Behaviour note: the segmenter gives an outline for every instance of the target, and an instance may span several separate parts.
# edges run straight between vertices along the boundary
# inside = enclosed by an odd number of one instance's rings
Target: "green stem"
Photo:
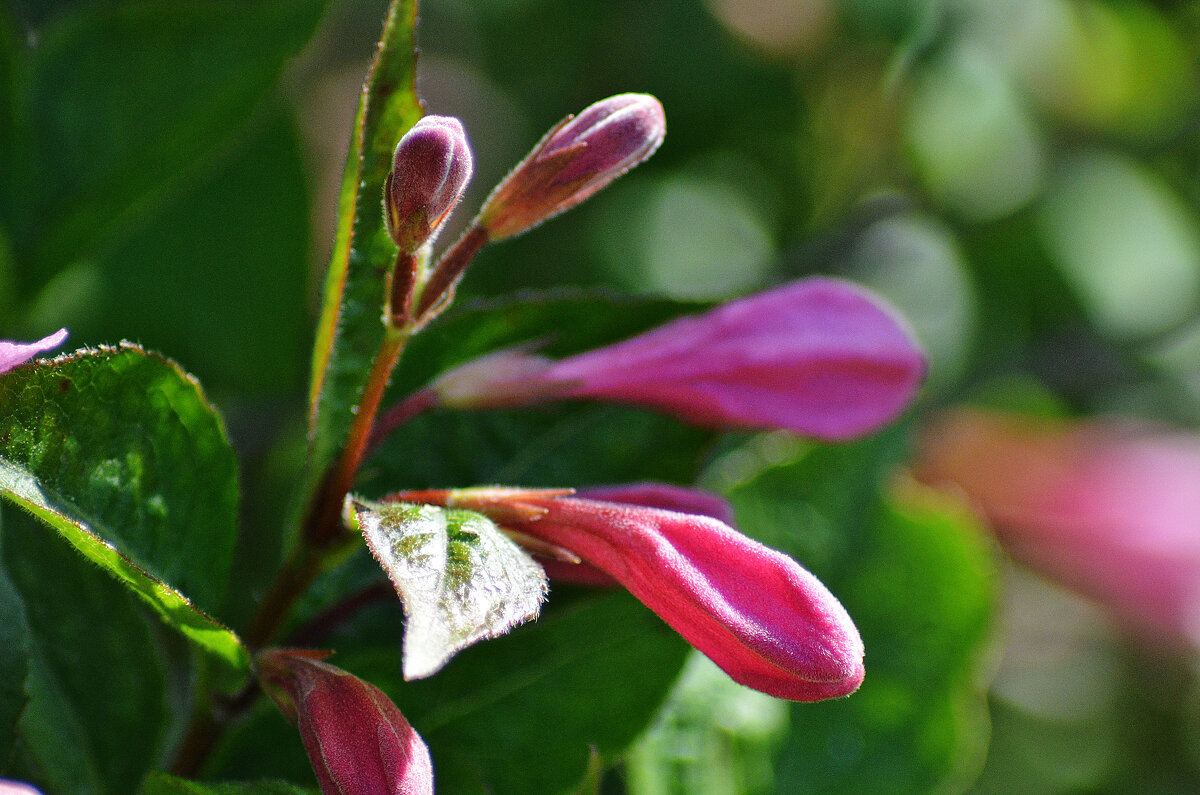
[[[304,527],[303,536],[307,543],[316,549],[320,549],[338,538],[342,531],[341,516],[344,500],[368,448],[374,421],[388,384],[392,370],[399,359],[410,333],[408,329],[389,328],[387,334],[375,359],[340,457],[325,479]]]
[[[292,608],[322,570],[327,560],[339,551],[346,536],[343,532],[341,519],[342,505],[368,449],[372,427],[393,370],[411,333],[411,327],[398,328],[389,325],[368,377],[359,405],[339,458],[323,480],[308,515],[299,544],[277,575],[242,636],[244,644],[253,651],[262,648],[274,640]],[[201,681],[197,688],[197,704],[171,768],[175,776],[190,777],[198,774],[232,717],[245,711],[256,700],[259,690],[253,681],[239,696],[213,704],[208,688]]]
[[[418,325],[422,325],[431,320],[452,300],[455,288],[471,260],[489,240],[488,232],[476,222],[444,253],[430,275],[428,281],[419,289],[414,316]]]

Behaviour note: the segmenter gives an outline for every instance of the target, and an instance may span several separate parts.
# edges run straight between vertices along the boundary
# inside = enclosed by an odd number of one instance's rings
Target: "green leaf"
[[[405,488],[428,488],[496,483],[521,486],[574,487],[646,480],[691,483],[704,466],[709,450],[717,436],[712,430],[698,428],[649,412],[609,404],[565,404],[517,410],[469,412],[439,411],[417,419],[397,431],[362,471],[358,487],[366,493],[382,494]]]
[[[152,772],[145,781],[140,791],[140,795],[310,795],[314,790],[302,788],[285,782],[271,781],[227,783],[215,783],[190,781],[159,772]]]
[[[235,635],[204,613],[220,603],[229,573],[236,532],[237,464],[219,419],[196,384],[173,363],[129,345],[115,349],[90,350],[16,369],[0,377],[0,492],[55,529],[80,552],[143,598],[167,623],[241,672],[248,671],[249,658]]]
[[[798,455],[751,476],[728,491],[743,531],[791,554],[820,577],[841,600],[861,632],[866,648],[867,676],[859,692],[844,700],[791,706],[792,732],[778,759],[777,788],[787,792],[925,792],[962,787],[977,771],[986,743],[987,728],[981,674],[996,596],[995,561],[985,535],[963,505],[911,484],[884,498],[887,481],[904,453],[903,429],[847,447],[805,447]]]
[[[390,695],[431,748],[440,795],[477,790],[499,795],[560,792],[577,784],[587,771],[592,746],[610,763],[642,731],[667,693],[682,666],[688,645],[627,593],[589,597],[544,613],[541,619],[500,639],[465,650],[436,678],[403,684],[385,679],[386,655],[371,667],[376,673],[372,681]],[[353,661],[348,654],[343,661],[349,669]]]
[[[414,30],[417,4],[414,0],[391,0],[382,36],[360,101],[343,178],[338,210],[339,217],[331,264],[327,274],[314,351],[309,412],[309,430],[312,447],[312,477],[319,478],[343,444],[370,369],[370,365],[383,340],[384,328],[381,319],[385,275],[394,265],[396,250],[385,230],[382,206],[383,187],[397,140],[423,115],[415,90]]]
[[[580,590],[558,589],[537,622],[522,625],[505,636],[463,650],[434,678],[403,682],[393,636],[337,636],[330,645],[339,650],[333,662],[386,691],[431,748],[438,795],[557,793],[575,786],[585,774],[593,745],[609,763],[641,732],[657,710],[681,668],[689,646],[680,637],[627,593],[580,595]],[[205,774],[211,778],[285,777],[300,783],[312,779],[293,728],[273,709],[264,708],[226,737]]]
[[[16,124],[14,145],[2,155],[11,159],[15,177],[4,214],[14,219],[12,230],[18,261],[45,277],[69,262],[93,255],[114,229],[133,220],[165,195],[186,188],[199,166],[251,117],[257,104],[276,81],[285,62],[311,36],[325,4],[323,0],[188,0],[139,0],[121,3],[87,4],[54,17],[38,30],[34,45],[19,53],[13,102]]]
[[[119,585],[29,518],[10,512],[6,516],[3,542],[4,562],[26,606],[32,638],[32,657],[28,688],[30,699],[18,725],[21,744],[36,775],[31,776],[47,792],[77,795],[133,792],[146,769],[156,762],[162,751],[167,725],[166,678],[154,640],[139,604]]]
[[[162,203],[148,223],[109,247],[103,255],[61,273],[42,290],[31,316],[41,328],[69,327],[74,340],[134,339],[187,365],[216,399],[235,392],[242,407],[246,400],[288,394],[302,390],[311,331],[306,267],[309,219],[304,164],[290,112],[275,106],[252,126],[220,160],[218,167],[194,178],[172,201]]]
[[[773,758],[788,725],[788,703],[738,684],[699,652],[693,652],[659,719],[628,755],[625,767],[627,788],[632,795],[765,795],[775,792]]]
[[[468,511],[398,503],[371,504],[352,502],[357,522],[373,554],[390,577],[403,602],[405,611],[403,666],[405,679],[420,679],[438,672],[454,654],[478,641],[501,636],[515,626],[536,617],[548,586],[545,574],[532,557],[513,542],[487,517]]]
[[[17,722],[27,700],[25,685],[28,673],[31,638],[25,607],[20,594],[10,579],[2,560],[0,558],[0,651],[0,710],[0,770],[4,769],[5,762],[11,757]]]

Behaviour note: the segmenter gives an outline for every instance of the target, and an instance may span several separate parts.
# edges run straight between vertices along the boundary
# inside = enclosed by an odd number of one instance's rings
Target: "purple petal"
[[[69,334],[65,328],[40,340],[30,343],[22,343],[0,340],[0,373],[6,372],[32,358],[37,354],[57,347],[63,343]]]
[[[41,795],[40,791],[26,783],[9,780],[0,780],[0,795]]]
[[[633,403],[659,408],[699,424],[779,428],[828,439],[844,439],[867,433],[893,420],[914,397],[926,370],[923,356],[906,326],[882,303],[851,283],[823,278],[813,278],[726,304],[703,315],[681,318],[630,340],[560,361],[541,374],[542,380],[567,385],[571,396]]]
[[[654,482],[639,483],[579,489],[577,493],[581,497],[595,500],[654,508],[688,514],[707,516],[730,526],[734,525],[733,510],[729,503],[719,496],[709,492],[673,485]]]
[[[393,155],[393,166],[385,184],[385,218],[390,236],[402,251],[414,252],[426,243],[444,221],[461,197],[472,175],[473,159],[465,133],[458,119],[444,116],[428,116],[419,120],[399,141]]]
[[[595,103],[575,117],[569,117],[552,129],[490,195],[479,213],[479,222],[491,239],[499,239],[518,234],[578,204],[653,154],[665,137],[665,117],[661,104],[649,94],[620,94]]]

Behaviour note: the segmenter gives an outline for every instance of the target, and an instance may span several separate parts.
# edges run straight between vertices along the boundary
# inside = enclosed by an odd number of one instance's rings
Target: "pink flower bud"
[[[415,252],[433,236],[459,200],[471,177],[473,166],[472,156],[462,124],[456,118],[441,116],[426,116],[418,121],[401,139],[395,149],[392,170],[385,181],[385,219],[389,235],[400,249],[409,253]]]
[[[480,212],[479,223],[493,239],[506,238],[519,233],[578,204],[653,154],[665,137],[665,116],[659,100],[647,94],[622,94],[594,103],[576,117],[568,117],[549,132],[491,194]]]
[[[323,795],[375,795],[380,792],[401,795],[433,795],[433,770],[427,747],[393,703],[378,688],[318,659],[326,653],[308,651],[275,649],[262,652],[256,657],[261,681],[281,710],[297,725]]]
[[[726,304],[703,314],[680,318],[631,339],[554,362],[519,350],[502,351],[450,371],[432,385],[443,404],[463,408],[513,406],[560,398],[595,399],[657,408],[701,425],[781,428],[821,438],[840,440],[868,433],[893,420],[913,398],[925,374],[924,357],[903,321],[884,303],[851,283],[825,278],[810,278]]]
[[[863,678],[863,642],[842,605],[815,577],[790,558],[752,540],[710,517],[527,490],[483,488],[446,492],[412,492],[395,495],[394,499],[445,504],[483,512],[505,527],[576,554],[585,563],[609,574],[738,682],[773,696],[798,701],[814,701],[847,695],[857,689]]]
[[[59,331],[35,342],[29,343],[20,343],[0,340],[0,373],[3,373],[27,361],[37,354],[58,347],[66,338],[68,333],[66,329],[60,329]]]
[[[966,493],[989,521],[1001,545],[1016,559],[1100,602],[1146,639],[1200,647],[1200,437],[1107,423],[1053,425],[1028,418],[978,411],[958,411],[931,426],[926,434],[916,473],[928,483],[952,486]]]
[[[40,791],[28,784],[20,782],[8,780],[0,780],[0,795],[41,795]]]
[[[711,493],[662,483],[644,482],[640,483],[580,489],[576,494],[587,499],[653,508],[710,517],[733,527],[733,510],[727,501]],[[538,559],[550,580],[594,587],[614,587],[620,583],[590,564],[542,557]]]
[[[577,495],[588,499],[660,509],[709,517],[733,527],[734,520],[732,507],[726,500],[710,492],[657,482],[642,482],[637,483],[579,489]]]

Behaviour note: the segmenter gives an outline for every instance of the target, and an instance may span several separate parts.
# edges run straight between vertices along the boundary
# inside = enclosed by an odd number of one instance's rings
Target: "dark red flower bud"
[[[614,96],[591,105],[577,116],[567,118],[549,132],[491,194],[481,210],[478,222],[493,240],[515,235],[578,204],[650,156],[662,142],[665,135],[665,114],[657,99],[649,95],[632,93]]]
[[[257,657],[260,679],[281,710],[297,725],[323,795],[433,795],[432,765],[427,747],[396,706],[379,689],[334,666],[321,661],[322,652],[277,649],[261,652]]]
[[[471,177],[473,165],[472,155],[461,123],[455,117],[427,116],[418,121],[400,140],[395,150],[392,170],[385,182],[385,220],[389,234],[398,247],[405,252],[414,252],[431,239],[459,200]]]

